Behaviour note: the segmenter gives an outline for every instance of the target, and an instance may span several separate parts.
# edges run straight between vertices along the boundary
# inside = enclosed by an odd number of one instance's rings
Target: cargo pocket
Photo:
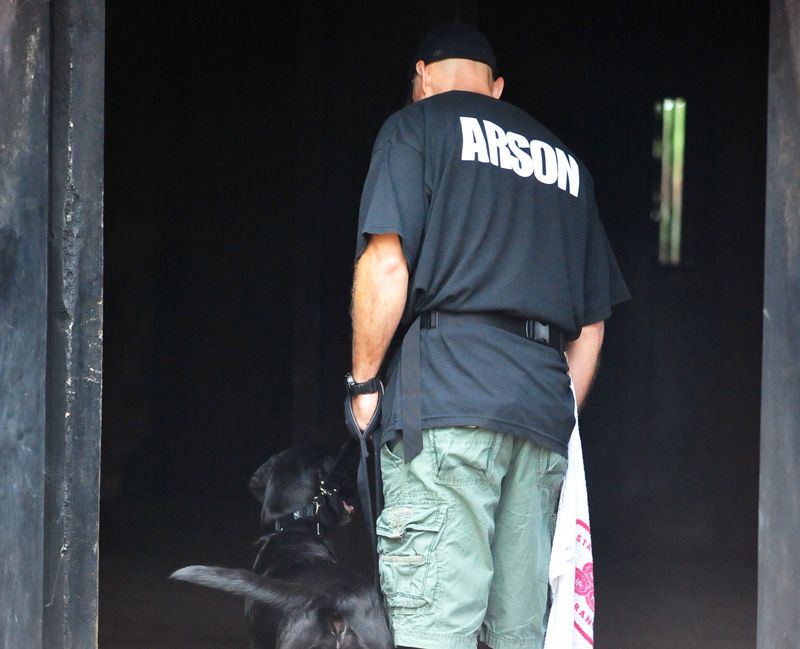
[[[437,584],[437,567],[433,559],[448,505],[431,501],[405,504],[396,504],[385,508],[378,519],[376,529],[378,537],[379,565],[381,588],[386,598],[388,606],[394,609],[393,613],[403,613],[402,609],[408,609],[408,613],[421,613],[433,609]]]

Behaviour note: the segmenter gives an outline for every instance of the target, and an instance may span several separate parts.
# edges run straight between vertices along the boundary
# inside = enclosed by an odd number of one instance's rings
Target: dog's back
[[[324,542],[308,535],[292,533],[270,540],[259,556],[258,567],[265,567],[264,573],[206,566],[191,566],[173,573],[172,577],[246,597],[245,612],[253,649],[389,649],[393,646],[381,600],[374,586],[362,577],[348,570],[336,562]]]

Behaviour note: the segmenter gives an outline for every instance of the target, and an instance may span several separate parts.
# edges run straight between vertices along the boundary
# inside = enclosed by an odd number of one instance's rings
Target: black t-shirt
[[[574,339],[584,325],[608,318],[613,305],[630,297],[598,217],[591,175],[560,140],[524,111],[506,102],[472,92],[450,91],[409,105],[388,118],[377,137],[361,200],[356,257],[361,255],[371,234],[398,233],[410,271],[409,290],[403,323],[408,326],[420,312],[435,309],[458,312],[498,312],[537,319],[560,327]],[[565,455],[574,420],[574,404],[564,357],[554,349],[490,325],[456,324],[421,331],[422,426],[477,426],[524,436]],[[387,369],[383,419],[384,439],[403,427],[396,357]]]

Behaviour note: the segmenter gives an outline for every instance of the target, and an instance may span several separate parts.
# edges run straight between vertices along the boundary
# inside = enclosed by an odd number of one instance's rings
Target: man
[[[355,418],[363,430],[376,410],[379,371],[399,324],[405,325],[402,345],[386,369],[380,440],[385,507],[377,522],[381,584],[397,645],[429,649],[475,647],[477,637],[495,649],[542,647],[548,607],[548,568],[556,506],[566,467],[567,442],[574,425],[575,398],[581,406],[591,386],[603,337],[603,321],[628,293],[598,218],[590,173],[552,133],[523,111],[499,99],[503,89],[490,43],[476,29],[460,24],[437,27],[422,40],[416,57],[411,104],[388,118],[377,138],[361,201],[353,292],[353,367],[349,382]]]

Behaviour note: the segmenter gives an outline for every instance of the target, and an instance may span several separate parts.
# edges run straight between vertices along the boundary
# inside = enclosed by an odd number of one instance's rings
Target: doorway
[[[241,5],[229,10],[194,3],[110,3],[107,9],[105,382],[101,527],[100,647],[246,646],[239,600],[166,582],[171,570],[194,562],[247,567],[252,561],[258,507],[245,490],[249,474],[273,451],[303,440],[339,445],[345,434],[340,417],[341,376],[349,367],[348,305],[358,200],[374,137],[383,120],[404,102],[406,68],[415,43],[428,24],[456,16],[478,25],[494,44],[506,83],[504,98],[527,109],[573,148],[593,172],[602,219],[634,298],[609,319],[602,368],[582,421],[593,525],[598,607],[596,636],[601,644],[622,648],[755,646],[756,542],[768,15],[765,3],[652,5],[628,1],[609,6],[500,2],[430,3],[424,8],[396,2],[343,7]],[[682,264],[672,268],[658,264],[658,226],[652,220],[654,103],[676,95],[686,99],[686,143]],[[343,559],[358,565],[366,543],[357,529],[349,531]]]

